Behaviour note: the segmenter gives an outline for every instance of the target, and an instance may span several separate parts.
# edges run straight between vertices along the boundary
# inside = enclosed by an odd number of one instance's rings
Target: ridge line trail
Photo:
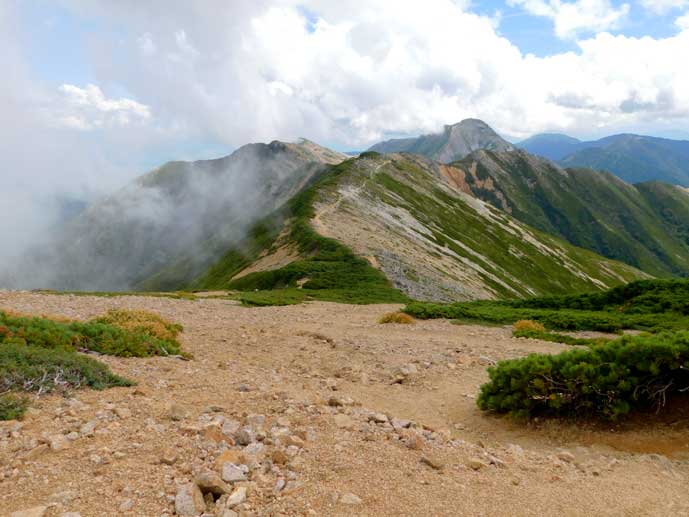
[[[0,291],[0,307],[32,314],[50,314],[85,320],[117,308],[150,310],[183,325],[182,345],[195,358],[188,362],[162,357],[144,359],[98,356],[116,372],[139,383],[137,387],[75,391],[71,399],[51,394],[36,401],[34,413],[13,432],[13,423],[0,423],[0,516],[61,500],[44,517],[58,517],[64,512],[78,512],[84,517],[107,515],[161,516],[174,514],[174,494],[199,473],[212,468],[225,446],[205,437],[203,428],[218,417],[253,426],[263,414],[267,438],[276,426],[288,426],[291,433],[307,433],[309,438],[292,448],[264,438],[266,453],[244,484],[250,488],[242,515],[334,516],[461,515],[689,515],[689,423],[680,419],[678,424],[611,430],[552,421],[528,425],[480,413],[474,401],[480,386],[487,379],[486,364],[491,361],[568,349],[564,345],[512,338],[510,328],[455,325],[444,320],[420,321],[413,325],[378,325],[380,315],[401,308],[397,305],[357,306],[319,302],[283,307],[247,308],[230,301],[204,298],[196,301],[138,296],[108,298]],[[45,436],[78,434],[66,450],[45,450]],[[78,430],[87,422],[97,423],[95,434],[80,436]],[[361,501],[353,505],[340,502],[342,494],[354,494]],[[411,429],[395,428],[400,418],[415,422]],[[182,416],[171,417],[173,404],[181,408]],[[125,502],[132,511],[117,511]],[[172,452],[176,460],[163,462]],[[282,458],[270,454],[283,450]]]
[[[311,225],[321,234],[325,236],[329,236],[327,228],[321,219],[321,217],[335,212],[345,198],[351,199],[357,196],[373,178],[383,166],[391,163],[390,159],[376,165],[370,172],[369,178],[363,182],[357,187],[353,187],[346,191],[340,190],[335,190],[339,195],[336,200],[330,201],[325,203],[321,203],[321,207],[316,212],[314,216],[311,220]]]

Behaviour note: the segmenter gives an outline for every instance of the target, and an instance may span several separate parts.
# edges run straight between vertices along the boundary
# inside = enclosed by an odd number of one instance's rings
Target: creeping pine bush
[[[605,332],[617,332],[623,329],[635,329],[656,332],[689,328],[689,280],[643,280],[616,287],[607,291],[563,296],[547,296],[512,300],[465,302],[450,304],[439,304],[418,302],[410,303],[403,311],[419,319],[446,318],[504,324],[512,324],[519,320],[532,320],[542,324],[548,329],[577,331],[582,330],[593,330]]]
[[[488,370],[490,381],[482,386],[477,403],[481,409],[509,413],[519,416],[549,415],[558,416],[595,416],[607,419],[616,419],[638,409],[653,407],[662,409],[668,397],[677,395],[689,387],[689,331],[681,331],[647,336],[625,336],[600,346],[572,350],[556,355],[533,354],[525,358],[502,361]]]
[[[156,355],[177,355],[182,354],[180,345],[175,336],[182,328],[160,319],[148,321],[140,314],[128,319],[125,311],[116,311],[114,316],[110,313],[103,317],[89,322],[67,321],[57,321],[52,319],[18,315],[0,310],[0,343],[15,343],[54,349],[73,350],[89,350],[104,354],[128,357],[146,357]]]
[[[15,391],[33,392],[40,394],[56,391],[62,392],[83,387],[98,389],[117,386],[130,386],[131,382],[119,377],[111,372],[107,365],[89,357],[66,350],[37,347],[14,343],[2,343],[0,347],[0,393]]]
[[[0,421],[5,420],[12,420],[21,418],[29,407],[29,401],[28,397],[18,395],[11,393],[0,395]]]

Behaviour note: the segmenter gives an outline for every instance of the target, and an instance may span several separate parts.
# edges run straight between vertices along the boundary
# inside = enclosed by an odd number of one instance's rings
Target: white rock
[[[222,473],[222,477],[223,481],[227,482],[231,482],[246,481],[248,476],[249,470],[248,466],[242,464],[238,465],[233,463],[223,463]]]
[[[177,515],[184,516],[194,517],[205,511],[206,507],[203,496],[199,488],[194,483],[189,483],[180,488],[175,497],[175,511]]]
[[[247,491],[246,487],[239,487],[234,490],[227,499],[226,504],[227,508],[232,508],[241,504],[246,501]]]

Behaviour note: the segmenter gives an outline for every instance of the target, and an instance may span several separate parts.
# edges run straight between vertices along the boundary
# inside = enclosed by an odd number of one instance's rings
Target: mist
[[[114,194],[95,202],[72,220],[59,227],[39,245],[32,245],[3,281],[10,287],[95,291],[166,290],[183,288],[221,257],[228,247],[239,244],[255,222],[278,209],[304,186],[312,176],[325,167],[316,157],[297,144],[270,143],[246,145],[224,158],[194,162],[171,162],[139,178]]]

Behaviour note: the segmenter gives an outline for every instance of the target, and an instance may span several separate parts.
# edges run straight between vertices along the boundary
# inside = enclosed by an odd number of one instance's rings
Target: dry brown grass
[[[398,324],[415,324],[416,320],[411,316],[405,313],[401,312],[394,312],[383,315],[379,320],[379,324],[384,324],[393,323]]]
[[[514,323],[514,327],[515,331],[522,331],[526,330],[531,331],[537,331],[542,332],[546,330],[544,326],[540,323],[532,320],[520,320]]]
[[[141,333],[157,338],[167,340],[175,340],[178,335],[182,330],[182,326],[168,321],[157,314],[152,312],[141,310],[134,310],[114,309],[109,311],[104,315],[96,319],[95,321],[115,326],[127,331]]]

